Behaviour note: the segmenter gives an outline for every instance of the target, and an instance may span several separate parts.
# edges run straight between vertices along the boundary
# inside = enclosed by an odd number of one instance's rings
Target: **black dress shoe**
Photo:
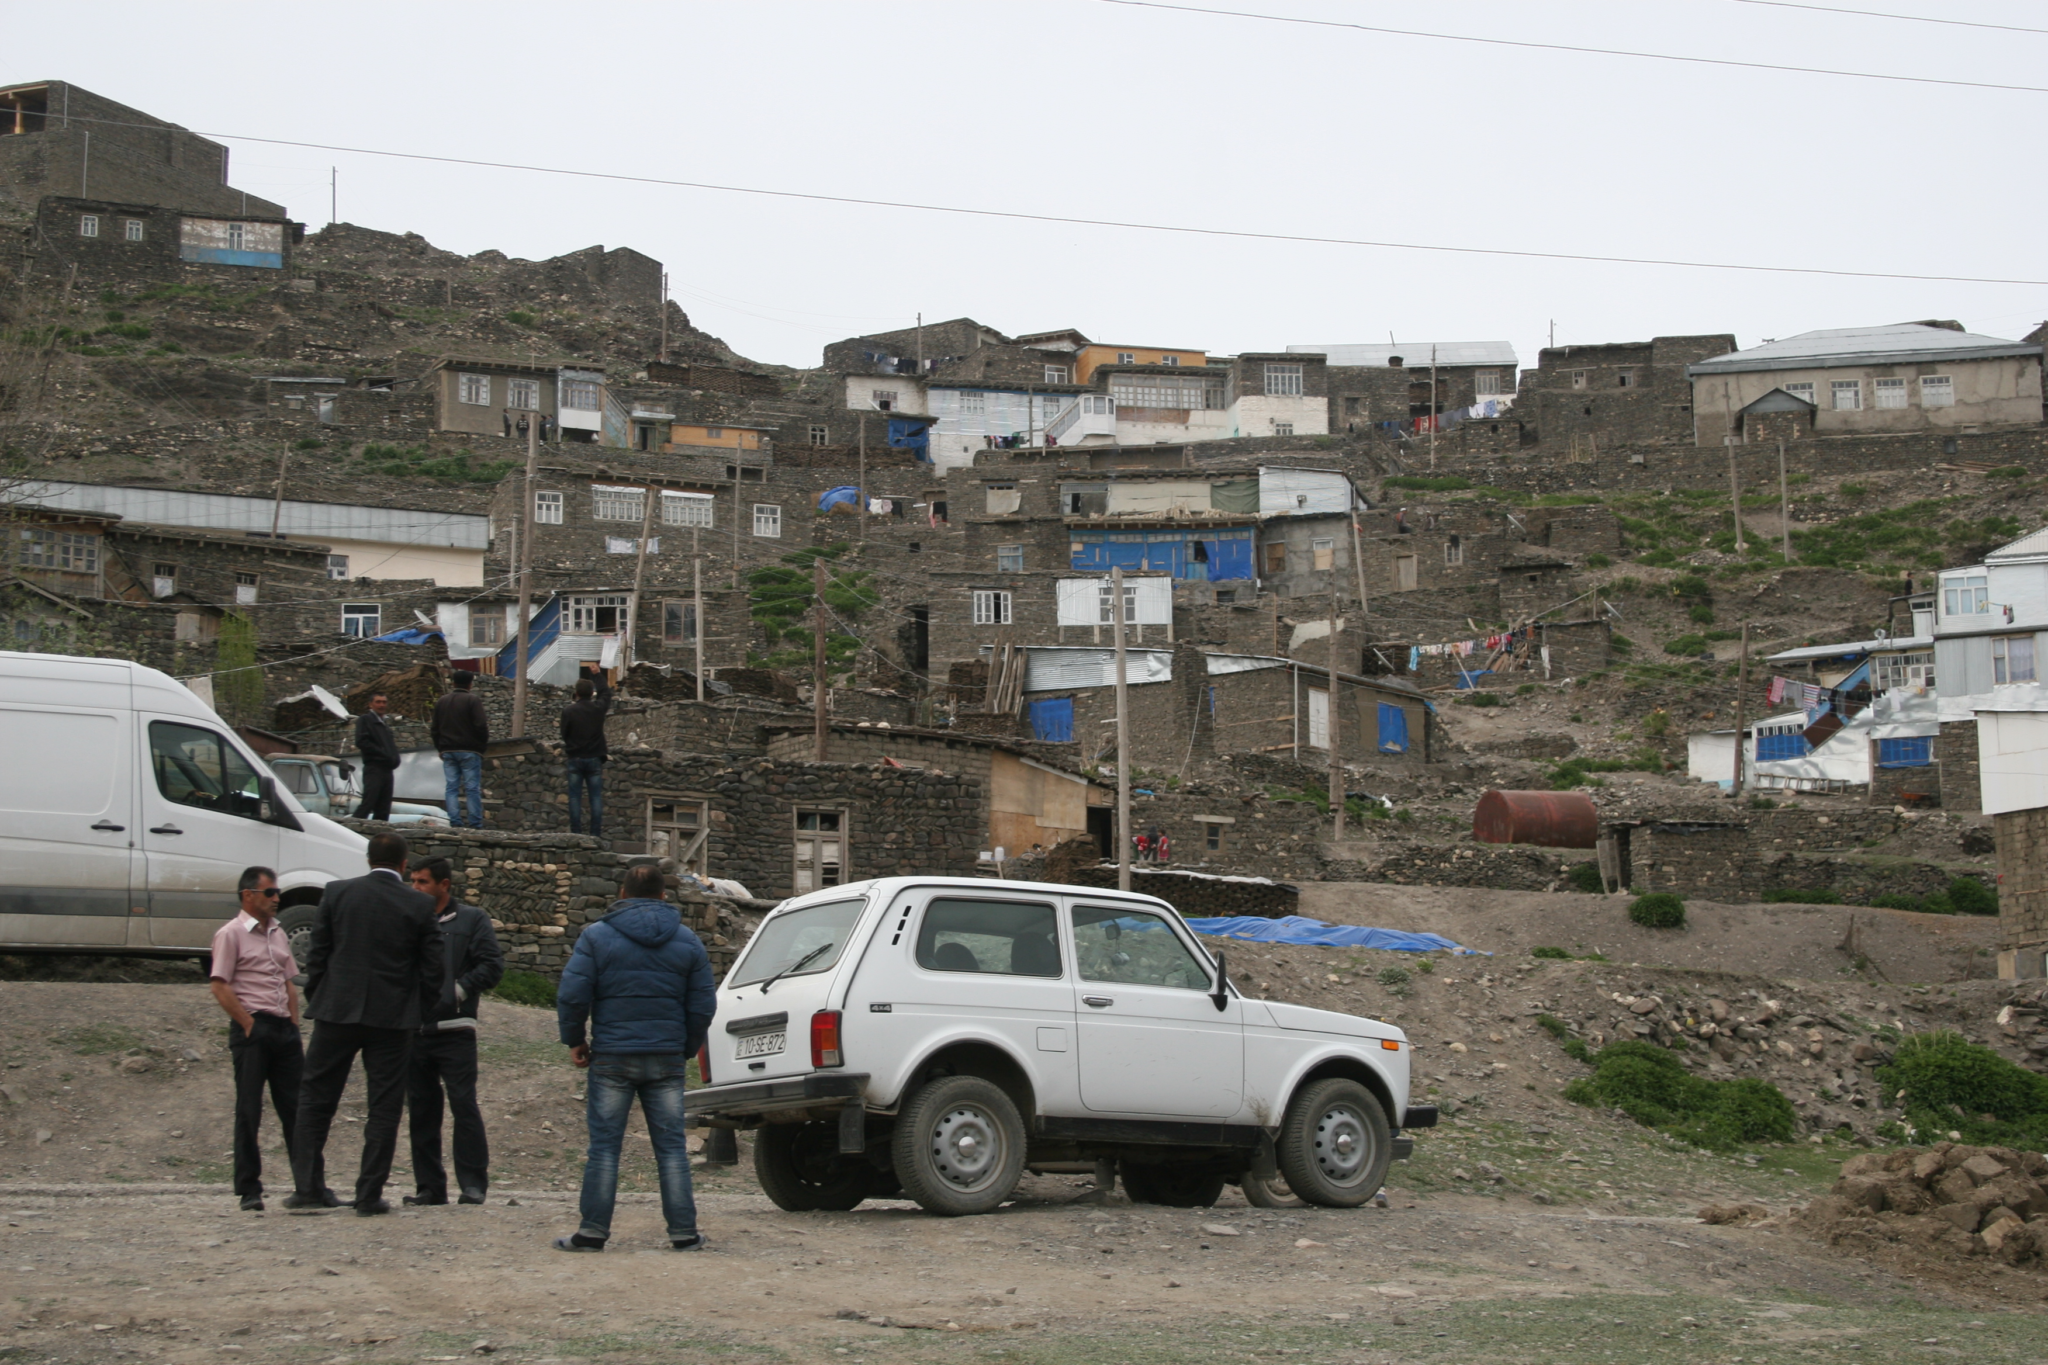
[[[241,1211],[263,1212],[265,1207],[262,1197],[253,1195],[244,1197],[240,1201],[240,1207]]]
[[[305,1195],[296,1192],[286,1197],[282,1204],[288,1209],[329,1209],[339,1207],[341,1203],[332,1190],[324,1190],[317,1195]]]
[[[446,1205],[448,1201],[445,1196],[434,1197],[415,1195],[402,1196],[402,1204],[410,1206],[431,1206]]]
[[[359,1199],[354,1202],[354,1207],[358,1216],[371,1216],[385,1214],[391,1212],[391,1204],[386,1200],[380,1197],[368,1200]]]
[[[472,1189],[462,1189],[457,1202],[464,1205],[483,1205],[486,1201],[486,1196],[483,1191]]]

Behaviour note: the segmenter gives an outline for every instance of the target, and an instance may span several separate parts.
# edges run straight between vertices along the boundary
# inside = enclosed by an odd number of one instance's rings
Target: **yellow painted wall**
[[[1207,363],[1206,353],[1201,351],[1177,350],[1099,345],[1090,345],[1077,352],[1075,382],[1085,384],[1094,370],[1101,365],[1118,363],[1119,355],[1129,353],[1135,358],[1130,363],[1146,365],[1166,364],[1171,356],[1180,368],[1204,368]]]
[[[431,578],[438,587],[475,587],[484,584],[484,551],[477,549],[346,540],[323,536],[319,539],[328,546],[331,553],[349,556],[348,578],[367,577],[380,580]],[[337,596],[342,595],[337,584]]]
[[[1065,839],[1087,834],[1086,810],[1089,784],[1027,765],[1014,755],[998,751],[991,753],[990,847],[1002,846],[1011,857],[1028,851],[1035,842],[1050,848]]]
[[[676,445],[684,445],[749,450],[760,449],[761,432],[750,428],[725,427],[716,429],[721,433],[716,436],[708,435],[712,428],[702,425],[673,424],[671,429],[670,442]]]

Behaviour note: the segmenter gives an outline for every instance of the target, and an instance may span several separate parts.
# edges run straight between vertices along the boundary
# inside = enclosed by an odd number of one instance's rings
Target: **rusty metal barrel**
[[[1529,844],[1549,847],[1590,849],[1596,846],[1598,835],[1598,816],[1591,798],[1581,791],[1516,791],[1494,790],[1483,793],[1475,809],[1472,832],[1479,841],[1501,844]]]

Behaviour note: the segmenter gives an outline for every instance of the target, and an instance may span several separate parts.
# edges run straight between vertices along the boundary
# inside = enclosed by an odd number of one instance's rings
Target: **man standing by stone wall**
[[[574,700],[563,712],[560,722],[567,776],[570,832],[582,833],[583,791],[589,792],[590,834],[603,837],[603,767],[609,756],[604,726],[612,694],[602,671],[594,677],[587,675],[575,682]]]
[[[416,1192],[402,1201],[410,1205],[440,1205],[448,1203],[448,1179],[442,1160],[441,1127],[444,1094],[453,1125],[453,1154],[459,1203],[483,1204],[488,1186],[488,1144],[477,1096],[477,1034],[480,996],[503,979],[503,956],[488,915],[479,909],[451,898],[452,866],[447,858],[430,858],[410,869],[413,887],[434,900],[436,921],[444,937],[444,972],[440,999],[411,1042],[408,1085],[409,1135]]]
[[[355,740],[363,772],[362,799],[354,813],[356,818],[389,822],[397,769],[401,760],[394,733],[386,715],[389,701],[384,693],[375,693],[370,697],[367,709],[357,717]]]
[[[472,674],[457,670],[452,677],[452,690],[437,700],[431,718],[431,740],[440,754],[444,766],[445,802],[450,822],[454,827],[482,828],[481,774],[483,753],[489,742],[488,718],[479,698],[471,691]]]

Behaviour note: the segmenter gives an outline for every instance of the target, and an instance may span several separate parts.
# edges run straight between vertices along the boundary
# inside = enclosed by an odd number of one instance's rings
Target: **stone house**
[[[1353,433],[1388,423],[1412,423],[1455,409],[1465,409],[1490,400],[1512,403],[1516,392],[1518,359],[1510,341],[1481,341],[1448,343],[1289,345],[1288,353],[1324,355],[1328,369],[1327,431]]]
[[[1538,365],[1522,374],[1515,412],[1525,444],[1541,443],[1570,459],[1591,459],[1601,451],[1623,446],[1689,445],[1695,443],[1694,388],[1686,367],[1736,349],[1733,334],[1654,337],[1652,341],[1547,347],[1539,352]]]
[[[70,279],[77,286],[140,288],[197,277],[211,281],[250,270],[283,272],[288,268],[293,247],[303,238],[303,226],[280,217],[241,215],[230,218],[211,217],[161,206],[98,197],[45,196],[36,204],[36,271],[50,279]],[[247,288],[247,279],[230,279],[231,287]]]
[[[420,383],[433,394],[435,430],[525,441],[530,420],[540,421],[540,440],[548,444],[579,443],[626,447],[632,437],[630,412],[608,393],[604,368],[582,361],[531,363],[476,357],[441,357],[429,368]]]

